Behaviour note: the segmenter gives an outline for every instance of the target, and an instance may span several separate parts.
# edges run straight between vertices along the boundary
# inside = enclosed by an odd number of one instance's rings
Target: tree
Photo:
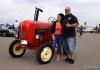
[[[99,27],[100,29],[100,25],[99,23]]]
[[[85,31],[87,27],[87,23],[85,22],[84,22],[84,27]]]
[[[86,21],[85,23],[84,21],[84,25],[87,25]]]

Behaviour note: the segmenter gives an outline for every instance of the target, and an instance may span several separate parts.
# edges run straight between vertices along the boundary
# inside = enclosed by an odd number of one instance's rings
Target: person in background
[[[18,35],[18,27],[19,25],[18,20],[15,20],[14,27],[15,35],[16,39]]]
[[[75,27],[76,29],[79,25],[77,18],[71,13],[71,8],[70,7],[66,7],[65,10],[65,14],[66,14],[62,22],[62,37],[63,43],[62,41],[63,45],[64,48],[66,53],[67,53],[66,57],[67,56],[65,60],[63,61],[70,63],[70,64],[74,64],[75,60],[74,61],[75,58],[74,53],[76,40],[76,36]]]
[[[62,29],[62,25],[61,25],[64,15],[65,14],[59,13],[57,16],[57,22],[56,20],[53,24],[52,23],[51,32],[53,36],[54,41],[55,39],[54,43],[55,41],[54,46],[54,47],[57,46],[57,56],[56,60],[59,61],[60,61],[61,48],[61,41],[62,37],[61,39]]]
[[[79,28],[79,33],[80,33],[79,37],[82,37],[83,33],[83,28],[82,24]]]

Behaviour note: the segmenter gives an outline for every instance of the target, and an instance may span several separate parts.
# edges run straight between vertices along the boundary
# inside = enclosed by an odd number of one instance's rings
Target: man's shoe
[[[70,64],[74,64],[75,62],[75,60],[73,59],[67,58],[63,61],[70,63]]]
[[[71,64],[74,64],[75,62],[75,60],[73,59],[69,59],[69,61],[67,61]]]

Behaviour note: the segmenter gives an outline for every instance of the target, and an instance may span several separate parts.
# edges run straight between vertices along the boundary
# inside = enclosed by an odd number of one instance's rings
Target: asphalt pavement
[[[13,37],[0,37],[0,70],[100,70],[100,34],[91,33],[91,34],[89,33],[84,34],[81,38],[77,36],[77,43],[75,53],[75,64],[70,64],[63,61],[65,57],[64,55],[61,56],[61,60],[60,62],[56,62],[56,54],[54,57],[52,61],[48,64],[42,65],[38,64],[38,62],[36,60],[35,55],[35,51],[29,50],[27,50],[24,56],[20,58],[14,59],[16,58],[13,58],[10,56],[8,51],[9,45],[14,39]]]

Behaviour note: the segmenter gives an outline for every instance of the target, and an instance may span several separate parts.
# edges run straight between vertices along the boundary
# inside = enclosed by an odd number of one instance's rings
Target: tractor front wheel
[[[41,64],[46,64],[48,63],[52,60],[54,52],[53,46],[52,48],[50,45],[46,44],[42,44],[40,48],[39,49],[38,51],[37,49],[36,57],[37,61]]]
[[[20,44],[19,40],[15,40],[10,44],[9,49],[9,53],[12,57],[17,58],[22,57],[24,54],[26,50],[26,49],[21,47]]]

